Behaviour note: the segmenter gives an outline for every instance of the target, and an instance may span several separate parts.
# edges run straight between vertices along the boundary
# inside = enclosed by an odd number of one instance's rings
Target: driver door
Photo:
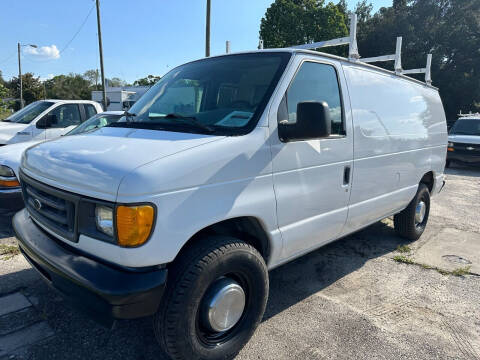
[[[328,104],[332,123],[332,132],[328,138],[313,138],[309,140],[282,142],[276,133],[271,134],[272,148],[273,180],[277,203],[277,211],[278,225],[284,242],[282,258],[286,259],[291,258],[323,245],[339,236],[347,220],[350,191],[350,183],[353,161],[353,140],[348,98],[345,94],[345,82],[342,69],[338,62],[299,57],[294,76],[285,92],[281,94],[282,98],[277,111],[270,123],[288,122],[292,124],[296,122],[297,103],[309,101],[324,101]]]
[[[50,125],[48,129],[46,129],[46,138],[47,140],[56,138],[61,136],[68,132],[78,125],[81,124],[82,120],[79,105],[77,104],[64,104],[60,105],[48,113],[50,115],[55,115],[55,122]]]

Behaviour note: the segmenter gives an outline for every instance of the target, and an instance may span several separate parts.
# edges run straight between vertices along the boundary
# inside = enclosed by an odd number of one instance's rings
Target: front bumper
[[[17,211],[23,208],[24,204],[22,195],[21,188],[16,188],[14,189],[0,189],[0,212],[10,212]]]
[[[461,162],[459,163],[469,164],[480,165],[480,152],[476,151],[475,153],[468,153],[457,151],[450,151],[448,152],[447,153],[447,160],[452,161]]]
[[[167,268],[156,268],[145,271],[141,269],[125,269],[112,266],[78,253],[67,245],[49,235],[36,225],[24,209],[16,214],[13,219],[13,226],[23,255],[48,283],[61,292],[68,301],[88,314],[103,325],[110,326],[115,319],[132,319],[152,315],[157,311],[166,285],[167,273]]]

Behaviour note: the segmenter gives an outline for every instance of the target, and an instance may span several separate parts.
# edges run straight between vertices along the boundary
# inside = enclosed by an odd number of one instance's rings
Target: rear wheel
[[[168,287],[161,306],[154,319],[154,328],[157,339],[165,352],[173,359],[229,359],[234,357],[248,341],[261,320],[264,312],[268,295],[268,272],[263,258],[255,248],[240,240],[228,237],[211,237],[202,239],[184,252],[169,270]]]
[[[425,184],[421,183],[414,198],[404,210],[398,214],[394,216],[394,223],[395,229],[399,235],[411,240],[417,240],[423,233],[426,227],[428,221],[430,206],[430,195],[428,187]]]

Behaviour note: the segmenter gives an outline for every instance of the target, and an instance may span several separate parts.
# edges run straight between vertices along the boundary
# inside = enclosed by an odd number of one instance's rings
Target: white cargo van
[[[0,146],[28,141],[42,141],[56,138],[68,132],[81,123],[103,110],[98,102],[83,100],[40,100],[32,103],[0,122]]]
[[[398,234],[413,240],[422,235],[429,217],[430,197],[442,189],[447,143],[446,121],[438,90],[429,85],[364,63],[306,50],[278,49],[227,55],[194,61],[171,70],[139,100],[120,121],[94,132],[38,145],[24,152],[20,176],[27,208],[15,215],[13,222],[22,253],[51,284],[102,322],[154,315],[154,331],[164,351],[175,359],[225,359],[233,357],[246,343],[261,320],[268,299],[269,270],[393,214]]]

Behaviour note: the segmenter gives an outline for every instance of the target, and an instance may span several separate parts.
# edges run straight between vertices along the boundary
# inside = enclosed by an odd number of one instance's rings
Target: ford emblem
[[[42,208],[42,204],[40,200],[38,199],[34,199],[33,202],[33,204],[36,210],[38,211]]]

